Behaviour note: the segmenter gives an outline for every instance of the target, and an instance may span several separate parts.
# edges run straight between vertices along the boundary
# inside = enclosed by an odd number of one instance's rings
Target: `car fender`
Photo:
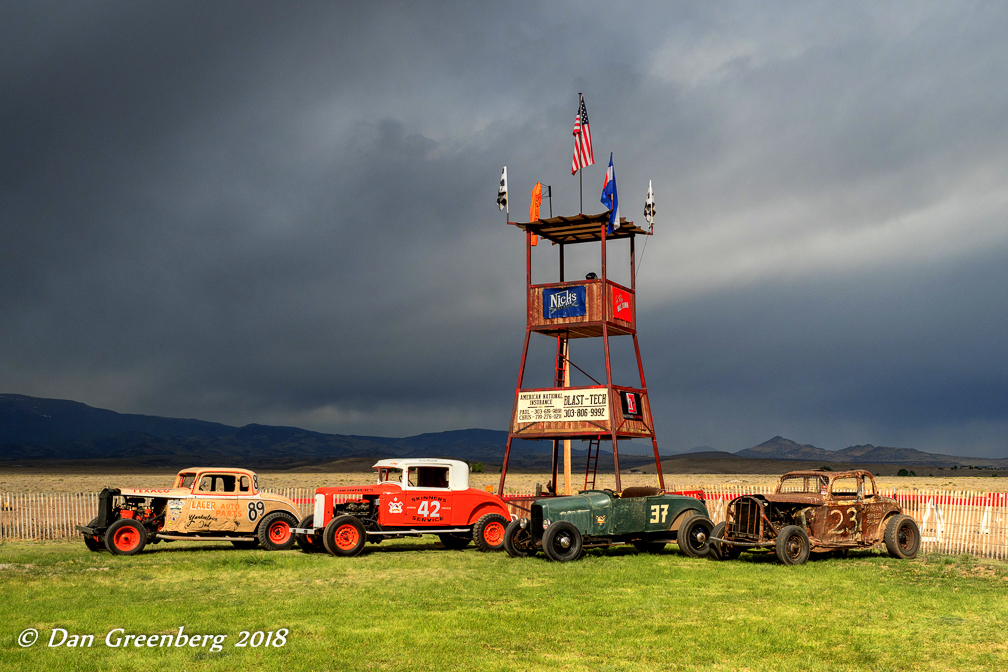
[[[696,515],[707,515],[706,512],[696,507],[691,507],[682,510],[672,522],[668,530],[677,532],[681,525],[689,518]]]
[[[473,525],[484,515],[492,513],[497,513],[504,516],[506,520],[511,521],[514,517],[503,504],[499,504],[495,502],[485,502],[476,506],[472,511],[468,520],[468,525]]]

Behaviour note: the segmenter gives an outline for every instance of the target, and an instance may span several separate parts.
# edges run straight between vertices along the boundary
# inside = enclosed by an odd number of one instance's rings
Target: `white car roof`
[[[373,465],[374,469],[385,467],[391,468],[406,469],[410,466],[426,466],[437,465],[450,466],[457,469],[464,468],[468,471],[468,466],[465,462],[458,460],[431,458],[407,458],[397,459],[393,458],[389,459],[380,460]]]
[[[458,460],[430,458],[404,458],[402,459],[389,459],[381,460],[374,464],[373,469],[384,468],[400,469],[405,473],[411,467],[432,466],[450,467],[448,487],[452,490],[464,490],[468,489],[469,468],[466,462]],[[403,483],[404,487],[412,487]]]

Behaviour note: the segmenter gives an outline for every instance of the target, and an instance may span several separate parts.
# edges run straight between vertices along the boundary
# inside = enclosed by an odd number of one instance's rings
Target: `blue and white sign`
[[[542,296],[543,318],[550,319],[586,316],[586,288],[583,284],[567,288],[549,288],[543,289]]]

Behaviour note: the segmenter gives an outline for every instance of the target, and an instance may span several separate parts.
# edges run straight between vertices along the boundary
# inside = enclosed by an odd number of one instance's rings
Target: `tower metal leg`
[[[522,385],[525,365],[526,365],[527,353],[531,332],[527,327],[524,343],[520,367],[511,417],[511,422],[515,417],[519,393]],[[503,496],[504,492],[504,487],[508,466],[510,450],[513,438],[512,433],[512,427],[509,427],[509,434],[501,470],[501,476],[498,489],[498,496]]]

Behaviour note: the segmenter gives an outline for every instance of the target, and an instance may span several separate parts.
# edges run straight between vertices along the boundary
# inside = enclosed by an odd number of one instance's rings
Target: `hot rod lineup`
[[[89,550],[98,551],[103,544],[112,554],[131,555],[141,552],[148,542],[183,540],[226,540],[240,548],[262,547],[268,550],[290,549],[294,542],[293,530],[297,524],[299,511],[292,501],[285,497],[260,492],[257,474],[245,469],[225,468],[189,468],[178,473],[172,487],[161,489],[106,488],[99,494],[98,515],[86,526],[76,526]]]
[[[481,551],[497,551],[503,549],[505,529],[512,516],[501,499],[493,494],[469,487],[469,466],[459,460],[419,458],[381,460],[372,467],[377,470],[377,483],[369,486],[321,487],[316,490],[314,511],[299,522],[296,532],[299,545],[307,552],[324,550],[335,556],[355,556],[362,551],[366,542],[379,543],[385,539],[436,534],[445,546],[452,549],[463,549],[472,541]]]
[[[814,470],[789,472],[782,476],[773,495],[741,495],[728,503],[725,522],[718,524],[713,531],[712,553],[715,558],[732,558],[749,549],[773,549],[780,562],[791,565],[805,563],[811,552],[843,551],[884,544],[891,557],[906,559],[916,555],[922,538],[914,519],[904,514],[896,500],[879,495],[872,473],[862,470],[833,472]]]
[[[709,539],[714,528],[703,502],[692,497],[668,494],[655,487],[629,487],[618,493],[608,490],[587,490],[577,495],[539,499],[532,504],[529,517],[523,517],[509,524],[505,538],[505,548],[512,557],[523,557],[543,550],[549,559],[560,562],[576,560],[586,548],[604,548],[617,543],[630,543],[640,551],[655,553],[663,549],[667,543],[677,543],[683,553],[691,557],[705,557],[710,551]]]

